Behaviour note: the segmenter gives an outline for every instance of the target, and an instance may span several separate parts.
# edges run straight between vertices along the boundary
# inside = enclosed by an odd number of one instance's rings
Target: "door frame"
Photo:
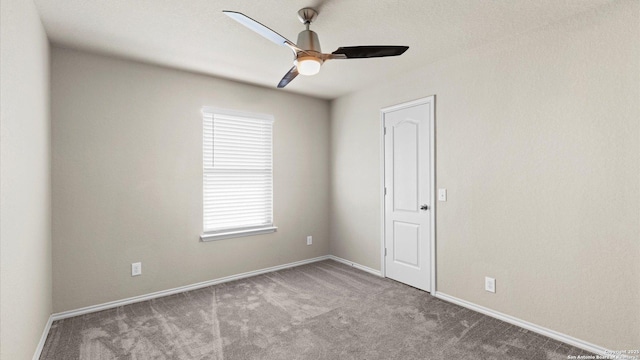
[[[386,242],[385,229],[385,203],[386,199],[385,194],[385,136],[384,115],[389,112],[396,111],[401,109],[423,104],[430,104],[429,110],[430,148],[430,179],[431,183],[430,190],[430,224],[431,228],[430,239],[430,278],[430,295],[436,296],[436,207],[436,176],[435,169],[436,171],[435,117],[435,95],[425,97],[386,107],[380,109],[380,174],[381,224],[381,275],[386,278],[385,246]]]

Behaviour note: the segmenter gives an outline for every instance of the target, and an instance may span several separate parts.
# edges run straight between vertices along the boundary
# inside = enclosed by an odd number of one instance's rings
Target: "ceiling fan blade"
[[[251,18],[241,13],[233,11],[224,10],[223,13],[236,21],[257,33],[267,39],[279,45],[286,45],[290,47],[297,47],[294,43],[279,34],[271,29]]]
[[[296,66],[293,66],[284,76],[277,86],[279,88],[283,88],[290,82],[299,74]]]
[[[402,54],[410,47],[406,46],[353,46],[349,47],[341,47],[332,53],[331,58],[335,59],[366,58],[397,56]]]

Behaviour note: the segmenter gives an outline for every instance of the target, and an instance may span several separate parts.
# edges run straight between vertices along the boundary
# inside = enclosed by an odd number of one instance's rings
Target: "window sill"
[[[243,230],[234,230],[226,232],[203,234],[200,237],[201,241],[204,242],[220,240],[231,238],[242,237],[264,234],[275,232],[277,231],[277,227],[273,226],[268,227],[260,228],[253,229]]]

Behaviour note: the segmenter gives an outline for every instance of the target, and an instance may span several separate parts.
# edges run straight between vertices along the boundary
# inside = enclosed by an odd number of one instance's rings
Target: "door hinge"
[[[384,135],[388,134],[387,133],[387,129],[388,128],[384,127]]]
[[[385,248],[384,251],[384,256],[387,256],[387,248]]]
[[[384,191],[384,195],[387,195],[387,189],[385,186]]]

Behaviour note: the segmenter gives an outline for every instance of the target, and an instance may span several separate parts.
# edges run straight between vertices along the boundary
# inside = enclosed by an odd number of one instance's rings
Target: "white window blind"
[[[203,176],[204,232],[203,239],[220,235],[228,237],[250,235],[257,233],[276,231],[273,222],[272,139],[273,117],[258,115],[245,115],[227,111],[203,109]]]

